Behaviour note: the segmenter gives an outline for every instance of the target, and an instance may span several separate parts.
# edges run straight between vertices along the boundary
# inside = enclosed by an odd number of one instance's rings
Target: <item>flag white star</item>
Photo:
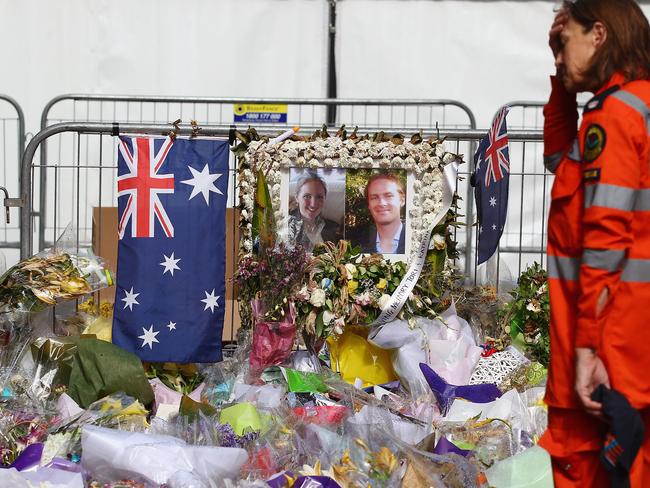
[[[496,206],[497,202],[495,197],[491,197],[489,201],[491,207],[492,206]]]
[[[493,224],[492,226],[492,230],[496,230],[497,228],[496,224]]]
[[[169,321],[171,322],[167,325],[165,326],[169,328],[170,332],[173,330],[176,330],[176,323]]]
[[[223,175],[219,174],[210,174],[208,165],[206,164],[201,172],[197,171],[193,167],[189,166],[188,167],[192,174],[193,178],[187,180],[183,180],[182,183],[193,186],[193,188],[190,196],[190,200],[200,193],[204,196],[205,201],[209,206],[209,193],[212,192],[223,195],[223,194],[214,184],[215,181]]]
[[[163,254],[165,260],[159,264],[164,267],[163,276],[168,271],[173,277],[174,270],[180,270],[180,267],[177,266],[177,263],[181,260],[180,258],[176,259],[174,257],[174,252],[172,252],[170,257]]]
[[[135,305],[139,305],[139,303],[136,299],[137,296],[139,296],[139,293],[134,293],[133,291],[133,287],[131,287],[130,291],[123,290],[125,291],[125,298],[121,299],[121,300],[125,302],[124,308],[125,310],[128,306],[131,311],[132,311],[132,306]]]
[[[144,334],[137,337],[143,340],[142,348],[147,345],[152,349],[153,342],[158,343],[160,342],[156,338],[160,331],[153,331],[153,326],[152,324],[148,330],[143,327],[142,328]]]
[[[201,300],[201,302],[205,303],[204,311],[210,308],[211,312],[212,313],[213,313],[215,307],[219,308],[218,304],[217,302],[220,297],[221,296],[214,296],[215,290],[214,288],[210,294],[209,295],[207,291],[205,291],[206,298]]]

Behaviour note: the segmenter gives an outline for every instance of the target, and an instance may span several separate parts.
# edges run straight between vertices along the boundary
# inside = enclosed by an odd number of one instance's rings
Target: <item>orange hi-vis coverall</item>
[[[577,132],[577,109],[575,96],[567,93],[559,81],[553,77],[551,97],[544,109],[545,167],[555,173],[548,224],[548,263],[551,323],[551,348],[549,374],[545,400],[549,407],[549,427],[539,443],[552,455],[556,486],[608,486],[610,482],[598,459],[598,453],[603,446],[607,424],[585,413],[575,392],[575,347],[593,348],[605,364],[612,388],[620,392],[642,413],[648,431],[650,427],[650,286],[650,81],[640,80],[623,84],[623,77],[616,73],[586,105],[580,128]],[[631,478],[632,486],[650,486],[650,446],[647,435],[635,462]],[[608,298],[604,308],[598,315],[598,300],[604,292]]]

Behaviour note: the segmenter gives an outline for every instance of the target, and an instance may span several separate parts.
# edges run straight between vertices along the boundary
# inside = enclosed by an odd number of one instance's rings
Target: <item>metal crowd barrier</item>
[[[186,123],[193,119],[207,125],[232,125],[235,108],[242,105],[278,104],[287,106],[286,122],[282,122],[282,126],[301,126],[320,127],[327,119],[329,109],[335,107],[335,128],[345,123],[350,131],[354,126],[365,127],[380,127],[385,130],[400,131],[408,127],[417,127],[425,130],[437,128],[476,128],[475,118],[468,106],[456,100],[414,99],[351,99],[225,98],[67,94],[52,99],[43,110],[41,118],[41,131],[53,123],[70,122],[108,122],[150,124],[165,124],[181,118]],[[89,146],[73,137],[62,135],[55,139],[46,141],[40,148],[41,171],[35,175],[40,190],[31,216],[38,218],[38,248],[43,249],[52,243],[46,239],[54,225],[53,214],[57,209],[50,210],[46,199],[53,183],[47,179],[47,164],[60,164],[64,161],[90,156]],[[279,127],[279,124],[256,124],[257,129],[262,126]]]
[[[24,204],[21,210],[21,256],[26,257],[38,250],[33,215],[33,204],[39,197],[38,179],[34,177],[39,171],[48,173],[48,184],[45,200],[52,212],[52,224],[48,231],[47,241],[54,241],[69,222],[73,222],[77,238],[76,245],[79,249],[91,247],[92,207],[116,206],[116,154],[114,150],[115,136],[120,134],[141,135],[167,135],[172,127],[168,124],[154,124],[74,122],[51,125],[35,135],[26,148],[22,162],[22,178],[24,183],[21,194]],[[455,229],[455,237],[463,254],[457,264],[475,282],[496,284],[515,281],[521,270],[534,261],[545,262],[546,219],[552,175],[546,173],[531,157],[542,141],[542,133],[538,131],[509,131],[511,164],[509,216],[497,255],[491,262],[478,268],[475,264],[476,233],[471,231],[475,217],[470,207],[473,199],[460,199],[458,211],[468,225]],[[484,137],[486,131],[471,129],[443,129],[439,135],[446,138],[446,149],[465,155],[466,162],[477,141]],[[73,137],[76,150],[70,159],[36,164],[33,157],[45,142],[59,136]],[[469,164],[461,165],[456,191],[460,195],[473,195],[469,185]],[[200,137],[227,137],[231,128],[227,126],[203,126]],[[228,223],[229,235],[236,236],[238,224],[235,212],[231,211]],[[235,159],[231,156],[230,169],[230,194],[235,195]],[[233,257],[229,265],[231,270],[235,265],[237,245],[236,238],[232,237],[229,251]],[[183,124],[178,129],[178,136],[193,134],[193,127]],[[260,133],[277,134],[278,128],[260,129]],[[227,316],[234,320],[235,306],[231,303]],[[417,128],[404,128],[403,134],[417,133]],[[435,131],[428,131],[423,136],[438,135]],[[374,132],[378,129],[364,128],[363,132]],[[235,203],[231,195],[231,207]],[[532,214],[535,218],[523,218]],[[469,239],[470,246],[463,244]]]
[[[22,156],[25,140],[25,120],[22,108],[12,97],[0,94],[0,146],[1,174],[0,187],[5,187],[10,198],[18,198],[20,191],[20,168],[19,164]],[[13,265],[18,259],[20,240],[20,230],[17,210],[10,210],[10,223],[6,222],[4,210],[0,219],[0,267],[0,271],[5,267]],[[0,193],[0,206],[2,206],[2,201],[5,197],[5,193]]]

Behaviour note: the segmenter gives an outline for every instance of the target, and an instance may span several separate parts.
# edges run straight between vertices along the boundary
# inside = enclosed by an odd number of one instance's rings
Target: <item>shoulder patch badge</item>
[[[583,173],[583,181],[587,182],[598,181],[600,178],[601,169],[599,168],[593,168],[591,169],[585,170]]]
[[[620,85],[614,85],[595,96],[586,103],[583,113],[588,113],[602,108],[605,101],[608,96],[614,93],[620,89]]]
[[[584,148],[582,158],[584,162],[589,163],[595,161],[602,152],[606,143],[606,135],[604,130],[599,124],[592,124],[587,129],[585,135]]]

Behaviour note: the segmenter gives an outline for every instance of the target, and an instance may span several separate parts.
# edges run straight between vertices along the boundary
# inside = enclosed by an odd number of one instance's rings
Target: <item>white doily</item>
[[[523,365],[528,363],[529,361],[515,349],[509,348],[501,352],[497,352],[488,357],[481,357],[470,379],[469,385],[486,383],[501,384],[506,377]]]

